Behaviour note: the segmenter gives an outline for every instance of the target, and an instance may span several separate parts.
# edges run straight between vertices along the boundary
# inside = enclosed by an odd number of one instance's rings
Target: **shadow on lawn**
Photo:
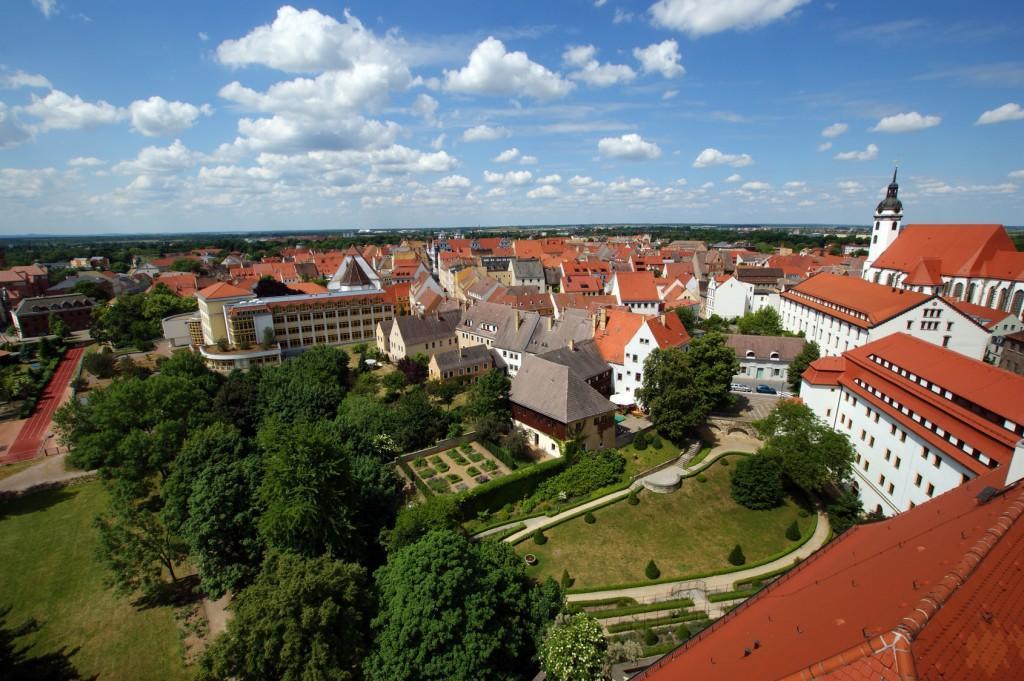
[[[155,588],[152,592],[141,595],[131,602],[132,606],[140,610],[163,606],[180,607],[198,602],[205,596],[200,586],[200,580],[198,574],[191,574],[180,578],[176,581],[171,583],[163,582]]]
[[[7,620],[11,607],[0,608],[0,665],[5,681],[82,681],[86,679],[77,671],[70,658],[78,652],[79,648],[68,649],[64,648],[54,652],[31,656],[27,654],[32,645],[20,645],[16,640],[40,630],[40,625],[35,619],[30,619],[19,625],[9,627]],[[91,681],[95,681],[98,677],[87,677]]]
[[[16,498],[0,501],[0,521],[6,518],[28,514],[47,509],[74,498],[76,492],[63,486],[34,492]]]

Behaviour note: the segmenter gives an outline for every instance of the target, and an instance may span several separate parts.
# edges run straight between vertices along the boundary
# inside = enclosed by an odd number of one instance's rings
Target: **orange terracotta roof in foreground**
[[[649,271],[641,271],[639,272],[617,272],[615,276],[618,283],[618,291],[620,299],[624,302],[637,302],[660,301],[653,273]]]
[[[784,298],[863,328],[871,328],[929,299],[924,294],[877,284],[858,278],[824,272],[813,275],[780,295]]]
[[[846,368],[846,361],[844,357],[840,356],[827,356],[813,361],[808,367],[802,375],[802,378],[812,385],[828,385],[837,386],[839,383],[839,378]]]
[[[1005,470],[995,470],[894,518],[853,528],[636,678],[650,681],[702,680],[873,681],[901,680],[992,681],[1021,678],[1024,667],[1024,549],[1024,484],[1001,489]],[[976,497],[988,486],[1001,491],[983,503]]]

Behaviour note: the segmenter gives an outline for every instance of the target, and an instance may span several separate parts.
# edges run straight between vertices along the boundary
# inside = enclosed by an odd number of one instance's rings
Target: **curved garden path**
[[[793,551],[769,563],[739,571],[692,580],[682,580],[638,587],[572,594],[566,595],[569,602],[593,600],[617,597],[631,597],[642,603],[663,599],[680,597],[680,591],[692,590],[696,592],[695,605],[700,606],[702,601],[706,602],[706,593],[730,590],[735,582],[755,578],[760,575],[791,566],[796,559],[804,560],[823,546],[829,539],[831,531],[827,515],[819,510],[815,530],[809,540]],[[708,607],[721,606],[727,603],[707,603]]]
[[[720,441],[698,465],[690,467],[671,466],[638,479],[625,489],[617,491],[571,508],[553,516],[541,516],[510,523],[481,533],[478,537],[494,534],[522,523],[526,527],[503,540],[508,543],[515,543],[531,535],[534,531],[556,525],[570,518],[581,514],[588,510],[602,506],[612,501],[626,497],[633,489],[641,489],[645,480],[664,477],[667,472],[682,477],[706,468],[719,458],[731,452],[756,452],[760,443],[748,437],[724,437]]]

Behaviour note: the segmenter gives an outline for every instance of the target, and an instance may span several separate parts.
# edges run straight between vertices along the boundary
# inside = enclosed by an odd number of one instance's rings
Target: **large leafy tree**
[[[791,362],[788,371],[788,379],[790,387],[794,393],[799,393],[802,381],[802,375],[812,362],[820,358],[820,350],[818,344],[814,341],[808,341],[804,346],[801,351]]]
[[[748,313],[737,320],[738,329],[741,334],[774,336],[783,335],[784,331],[781,318],[777,311],[770,307],[763,307],[755,312]]]
[[[375,438],[381,435],[393,433],[394,427],[394,410],[387,407],[373,396],[349,393],[342,402],[338,412],[337,422],[355,452],[368,452],[374,450]]]
[[[114,304],[97,306],[93,311],[94,316],[91,331],[92,337],[99,341],[110,342],[119,347],[133,346],[142,349],[151,347],[153,339],[160,337],[162,332],[160,322],[164,318],[171,315],[195,310],[197,306],[195,299],[179,297],[162,284],[158,284],[148,293],[132,294],[118,298]]]
[[[146,598],[158,597],[163,584],[165,570],[173,582],[178,578],[174,568],[186,557],[187,545],[161,521],[159,511],[160,499],[154,496],[146,499],[137,499],[133,490],[115,482],[107,486],[111,493],[108,510],[96,518],[94,525],[98,533],[98,554],[110,570],[109,581],[118,593],[125,595],[140,593]]]
[[[276,416],[290,422],[305,418],[312,420],[334,417],[345,394],[349,379],[348,356],[343,350],[319,344],[276,367],[264,369],[261,373],[259,396],[262,418]]]
[[[717,333],[709,333],[690,342],[688,351],[678,348],[653,351],[645,363],[643,384],[636,394],[638,400],[649,409],[652,421],[661,433],[676,442],[682,441],[689,432],[703,424],[713,409],[726,404],[730,398],[729,389],[732,377],[738,370],[738,362],[732,349],[725,345],[724,336]]]
[[[205,589],[216,597],[228,590],[235,590],[251,581],[262,554],[262,545],[256,527],[261,508],[256,497],[261,471],[261,460],[249,453],[249,444],[237,429],[225,423],[217,422],[192,434],[184,443],[171,473],[162,487],[164,506],[162,514],[166,523],[183,538],[197,567]]]
[[[459,530],[461,519],[457,495],[445,494],[430,497],[423,503],[413,505],[403,509],[398,514],[393,528],[384,530],[382,534],[382,542],[389,553],[394,553],[408,545],[413,544],[432,530],[440,529]]]
[[[492,369],[480,376],[470,389],[466,407],[467,414],[472,418],[478,418],[493,415],[504,418],[510,418],[510,407],[509,396],[511,383],[506,373],[500,369]]]
[[[259,424],[260,414],[258,395],[261,371],[259,367],[254,367],[247,372],[233,371],[225,378],[213,399],[212,406],[217,418],[234,425],[247,437],[253,437]]]
[[[782,464],[776,457],[762,454],[742,458],[737,464],[731,479],[731,496],[737,503],[754,510],[761,510],[773,508],[779,505],[783,500]]]
[[[157,366],[158,370],[162,375],[171,376],[180,376],[190,379],[201,387],[211,398],[216,395],[223,382],[221,375],[209,369],[202,358],[198,353],[183,349],[175,352],[169,357],[159,360]]]
[[[70,446],[72,452],[69,458],[72,464],[86,470],[99,468],[102,475],[140,484],[139,496],[144,496],[148,491],[147,481],[154,473],[163,478],[170,473],[171,465],[187,435],[212,421],[207,392],[194,380],[185,376],[157,375],[145,379],[133,378],[116,381],[105,389],[93,392],[85,404],[74,399],[58,410],[54,418],[64,443]]]
[[[683,324],[689,334],[693,335],[699,327],[699,318],[692,306],[686,305],[675,307],[674,312]]]
[[[263,681],[271,678],[286,681],[350,681],[359,678],[358,669],[366,648],[366,617],[372,605],[367,593],[365,570],[359,566],[334,560],[326,556],[311,558],[275,552],[268,556],[255,582],[236,596],[234,614],[227,630],[202,657],[198,677],[199,681]]]
[[[601,626],[595,618],[583,612],[568,616],[559,616],[554,625],[550,627],[540,649],[541,665],[548,679],[552,681],[603,681],[606,677],[604,673],[606,642]]]
[[[560,609],[563,601],[557,585],[550,579],[542,586],[535,586],[526,576],[523,561],[508,544],[497,542],[474,542],[454,532],[438,530],[396,552],[376,575],[380,612],[373,622],[375,645],[363,668],[369,681],[443,680],[462,681],[483,681],[521,679],[534,658],[544,629]]]
[[[445,435],[447,428],[447,414],[431,401],[422,386],[417,386],[400,397],[392,410],[393,425],[392,437],[401,452],[412,451],[432,444]]]
[[[259,523],[260,533],[269,546],[292,551],[309,556],[327,554],[339,559],[371,562],[380,555],[374,544],[382,529],[393,522],[400,503],[400,484],[393,468],[385,464],[373,453],[353,454],[335,423],[330,421],[286,423],[274,417],[263,424],[257,439],[262,456],[264,471],[258,494],[263,510]]]
[[[765,443],[760,450],[761,454],[777,457],[786,476],[799,487],[808,491],[821,491],[831,485],[838,485],[851,479],[855,453],[852,445],[846,435],[835,431],[817,418],[807,405],[796,401],[787,400],[778,402],[774,410],[766,418],[754,423]]]

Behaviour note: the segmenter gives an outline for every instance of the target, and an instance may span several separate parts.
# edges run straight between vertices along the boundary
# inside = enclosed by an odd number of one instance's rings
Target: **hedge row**
[[[414,473],[406,461],[398,458],[398,464],[408,478],[412,480],[421,493],[427,498],[433,496],[434,492],[421,480],[419,476]]]
[[[751,588],[749,589],[739,589],[710,595],[707,600],[710,602],[719,602],[738,599],[741,598],[748,598],[760,591],[760,588]]]
[[[619,584],[566,590],[570,593],[590,593],[648,586],[654,584],[689,581],[715,576],[728,574],[756,568],[768,564],[795,552],[813,537],[817,524],[817,515],[814,515],[815,520],[806,536],[802,538],[798,544],[783,551],[769,556],[761,560],[740,566],[734,566],[724,569],[673,577],[664,577],[654,580],[648,580]],[[781,569],[788,570],[795,566],[791,564]],[[763,579],[762,574],[749,579]],[[765,574],[770,575],[778,571],[773,571]]]
[[[792,564],[754,577],[734,582],[733,586],[735,590],[742,590],[752,588],[754,583],[758,583],[779,576],[788,572],[794,568],[796,564]]]
[[[658,626],[675,624],[695,620],[704,619],[708,619],[708,614],[702,611],[682,613],[678,615],[644,620],[642,619],[629,622],[623,622],[609,625],[607,629],[609,633],[616,633]]]
[[[569,461],[562,457],[513,471],[506,475],[483,484],[464,492],[461,507],[463,519],[476,518],[481,511],[494,512],[531,494],[539,484],[558,473],[565,468]]]
[[[640,605],[619,607],[614,609],[591,612],[590,614],[599,619],[643,613],[692,607],[695,603],[689,598],[677,599]]]
[[[577,607],[581,609],[589,607],[600,607],[610,605],[614,605],[618,607],[625,607],[631,605],[636,605],[637,601],[633,598],[629,597],[610,597],[612,598],[597,599],[585,601],[575,601],[569,602],[569,606],[573,607]]]
[[[682,644],[671,640],[670,642],[662,643],[652,646],[645,646],[643,649],[643,657],[650,657],[658,655],[664,655],[674,650]]]

